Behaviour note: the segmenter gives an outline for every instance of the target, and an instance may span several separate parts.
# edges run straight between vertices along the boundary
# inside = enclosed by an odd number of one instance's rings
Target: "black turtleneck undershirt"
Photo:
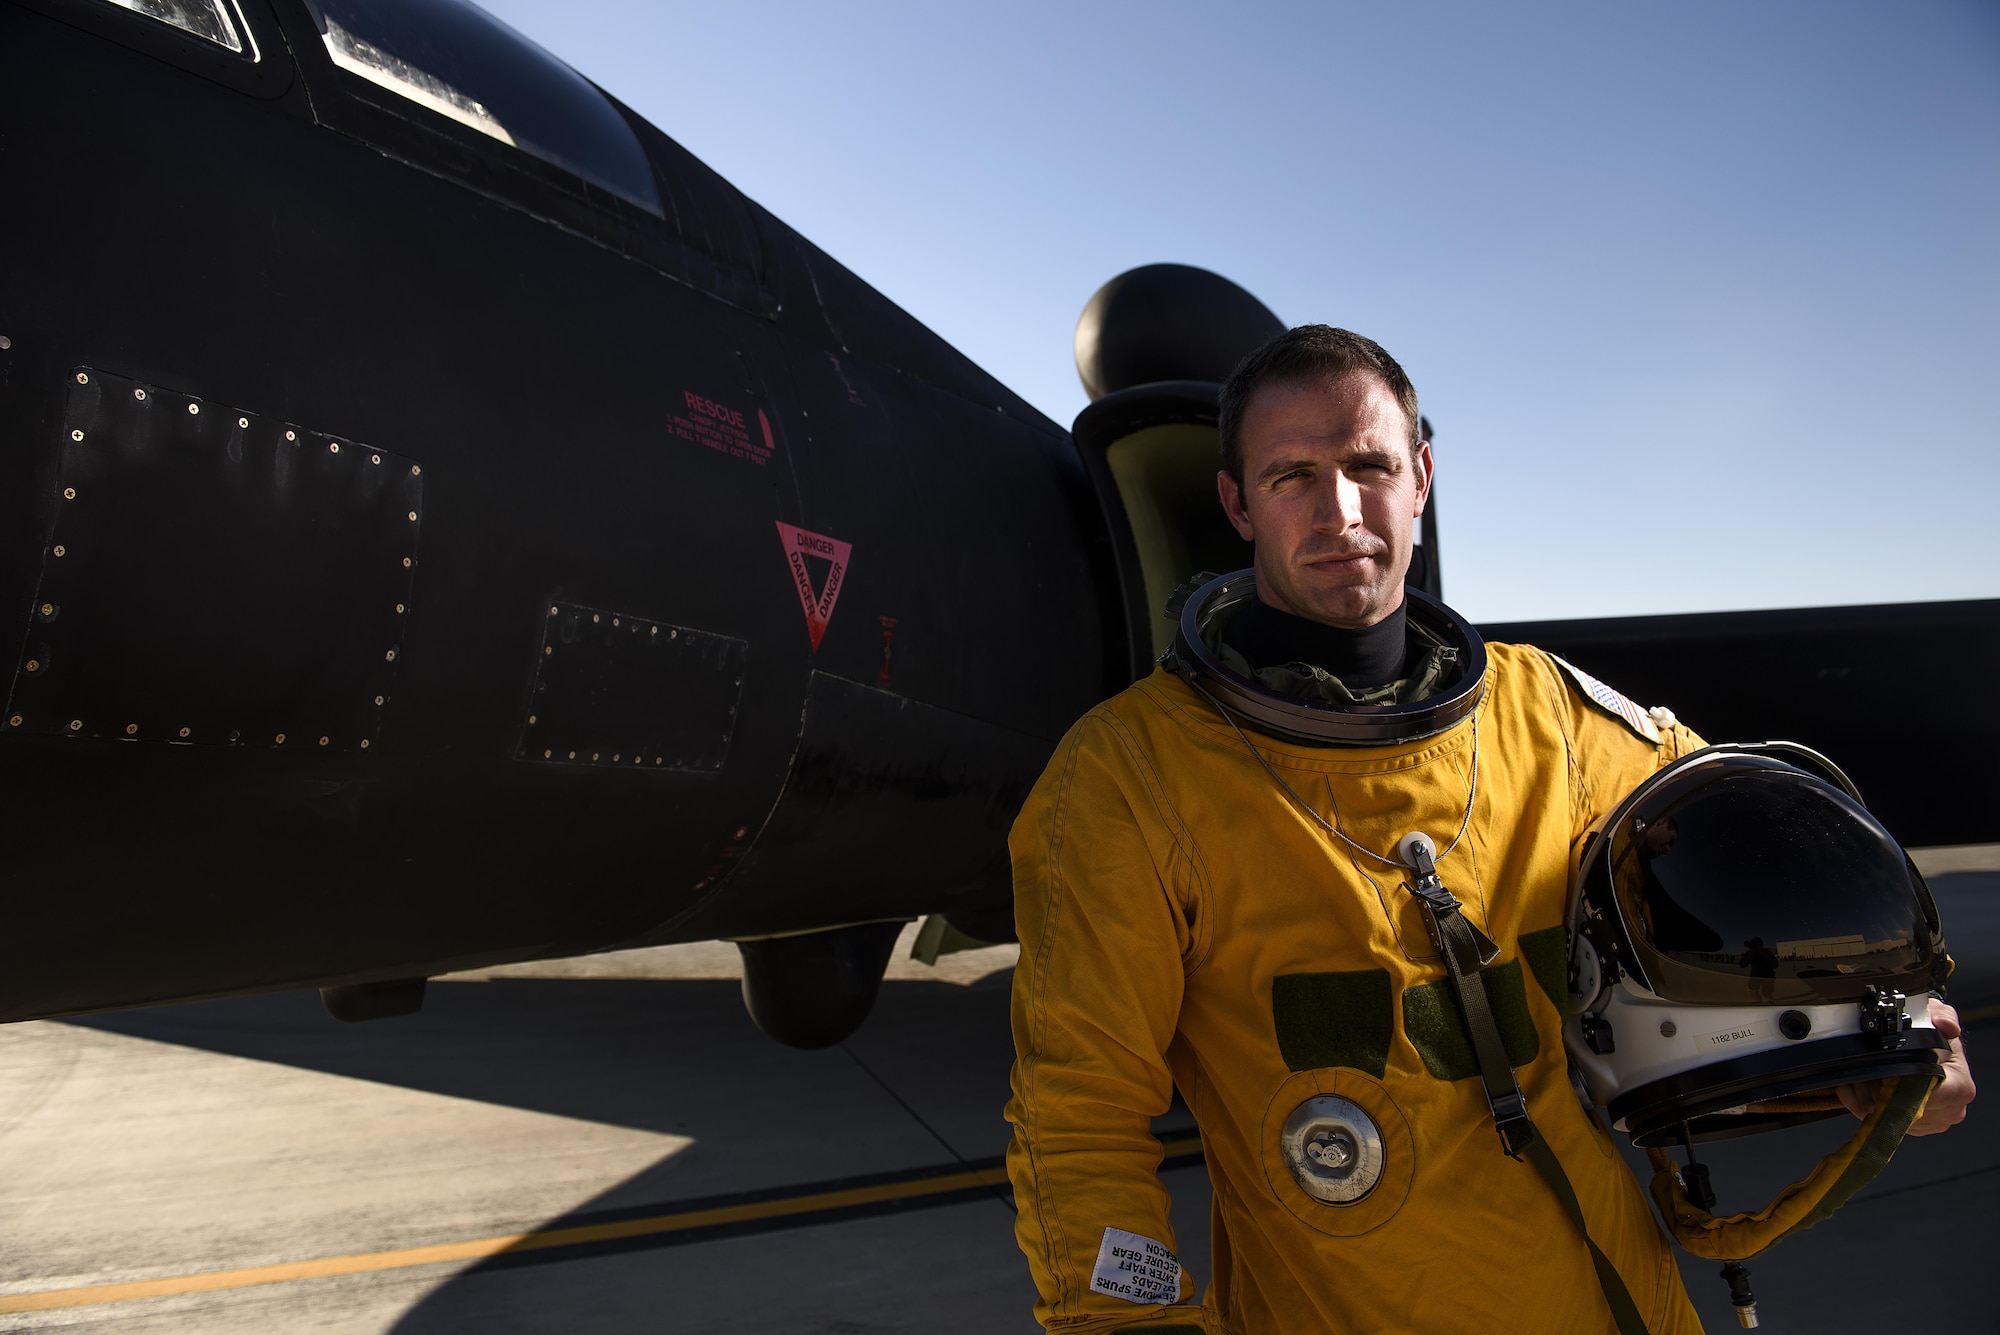
[[[1230,617],[1222,631],[1222,639],[1244,656],[1254,670],[1303,662],[1333,675],[1352,691],[1388,684],[1402,678],[1409,651],[1404,603],[1380,622],[1358,629],[1341,628],[1302,618],[1276,608],[1258,599],[1247,601]]]

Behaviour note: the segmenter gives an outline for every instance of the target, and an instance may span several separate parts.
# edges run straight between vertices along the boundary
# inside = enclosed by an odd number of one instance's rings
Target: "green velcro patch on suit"
[[[1403,993],[1403,1030],[1422,1058],[1430,1074],[1440,1080],[1455,1081],[1479,1076],[1479,1069],[1466,1030],[1463,1014],[1449,978],[1408,988]],[[1519,1067],[1534,1061],[1539,1052],[1539,1036],[1529,1015],[1521,962],[1517,959],[1481,970],[1490,1005],[1512,1066]]]
[[[1273,980],[1272,1005],[1275,1031],[1280,1051],[1289,1069],[1301,1072],[1344,1065],[1380,1079],[1384,1074],[1394,1024],[1392,982],[1387,970],[1370,970],[1279,975]]]
[[[1518,955],[1526,961],[1535,978],[1559,1013],[1565,1012],[1568,988],[1567,940],[1564,926],[1559,925],[1524,934],[1517,939]]]

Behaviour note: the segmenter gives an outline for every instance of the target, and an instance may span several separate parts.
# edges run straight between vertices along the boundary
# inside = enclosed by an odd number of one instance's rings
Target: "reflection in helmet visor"
[[[1919,993],[1931,985],[1932,919],[1902,851],[1877,821],[1844,794],[1791,768],[1747,757],[1698,767],[1662,785],[1612,835],[1611,874],[1626,935],[1655,994],[1680,1002],[1741,1004],[1747,988],[1752,1003],[1829,1003],[1859,998],[1870,985]]]

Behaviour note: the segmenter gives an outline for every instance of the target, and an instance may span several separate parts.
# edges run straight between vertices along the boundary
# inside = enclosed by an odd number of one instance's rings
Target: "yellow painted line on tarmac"
[[[229,1290],[293,1281],[386,1271],[597,1243],[746,1222],[768,1220],[1008,1184],[1005,1168],[993,1167],[862,1187],[824,1191],[764,1201],[691,1210],[604,1223],[513,1234],[458,1242],[136,1281],[0,1295],[0,1315]],[[1198,1136],[1166,1142],[1162,1148],[1169,1157],[1199,1152]]]

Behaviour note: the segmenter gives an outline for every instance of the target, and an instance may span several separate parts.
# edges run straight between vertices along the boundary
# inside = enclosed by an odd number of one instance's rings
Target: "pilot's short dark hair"
[[[1417,392],[1403,368],[1376,342],[1359,334],[1322,324],[1309,324],[1286,330],[1247,355],[1234,369],[1220,391],[1219,425],[1222,467],[1242,486],[1243,463],[1240,433],[1243,418],[1256,391],[1266,385],[1332,381],[1359,370],[1378,376],[1394,395],[1409,424],[1409,444],[1413,460],[1421,431]]]

